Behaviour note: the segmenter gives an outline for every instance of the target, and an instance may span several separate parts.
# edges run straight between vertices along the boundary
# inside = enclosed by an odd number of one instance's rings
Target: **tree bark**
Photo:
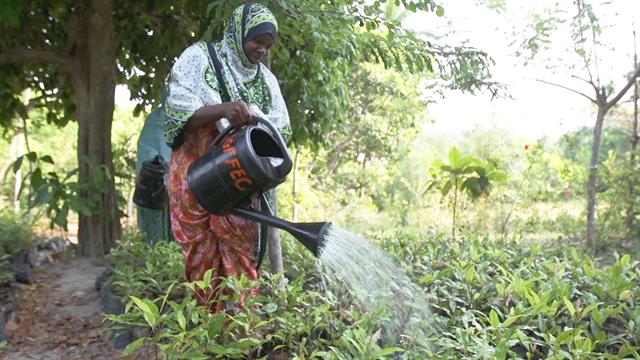
[[[78,142],[79,181],[91,181],[98,168],[106,169],[109,175],[106,192],[95,194],[84,193],[85,196],[93,196],[97,198],[99,211],[90,215],[79,214],[79,227],[78,234],[79,248],[78,252],[79,256],[102,257],[109,252],[121,235],[121,227],[117,210],[111,142],[111,130],[114,108],[116,79],[115,68],[116,60],[112,0],[79,0],[77,10],[76,27],[74,32],[75,48],[74,64],[72,73],[77,109],[76,113],[79,125]]]
[[[596,223],[596,204],[597,182],[598,168],[600,160],[600,153],[602,133],[604,120],[607,110],[606,104],[600,104],[599,102],[596,123],[594,129],[594,135],[592,149],[592,155],[589,169],[589,173],[587,185],[587,244],[591,247],[592,255],[596,255],[597,236],[598,238]]]
[[[638,132],[638,95],[639,97],[638,88],[638,81],[637,78],[634,82],[633,103],[634,107],[631,142],[630,167],[634,172],[637,166],[636,153],[638,143],[640,139],[640,135]],[[629,185],[628,195],[629,203],[627,209],[626,220],[627,226],[629,229],[633,228],[635,224],[636,206],[634,197],[636,191],[633,178]],[[636,38],[636,34],[633,30],[634,48],[634,69],[638,68],[637,49],[635,48]]]
[[[281,241],[279,231],[277,228],[270,226],[268,228],[268,235],[267,239],[268,245],[268,251],[270,270],[271,273],[274,274],[283,272],[283,265],[281,245]],[[278,215],[277,204],[278,206],[277,193],[276,189],[272,189],[273,209],[273,215],[276,216]]]
[[[298,222],[298,216],[297,193],[297,185],[298,165],[299,149],[300,148],[296,147],[294,158],[293,168],[292,187],[291,192],[292,190],[292,218],[293,222]]]
[[[283,264],[281,242],[279,230],[275,227],[269,226],[267,235],[268,251],[270,272],[274,274],[283,272]],[[278,211],[277,191],[275,188],[271,190],[273,205],[273,215],[277,217]],[[263,59],[263,63],[267,68],[271,69],[271,53],[267,58]],[[244,2],[249,4],[249,0]],[[284,286],[284,283],[279,285]]]

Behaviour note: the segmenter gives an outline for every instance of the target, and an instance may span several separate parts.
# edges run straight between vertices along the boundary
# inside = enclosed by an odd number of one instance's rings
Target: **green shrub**
[[[118,246],[111,251],[110,260],[112,271],[110,279],[114,294],[123,298],[132,296],[153,298],[165,293],[167,288],[173,283],[184,281],[184,260],[180,246],[177,242],[160,242],[154,245],[149,244],[141,233],[134,231],[127,231]]]
[[[433,338],[434,356],[448,358],[544,358],[561,359],[586,358],[590,359],[638,357],[640,346],[640,328],[638,324],[640,285],[640,266],[627,255],[617,256],[612,266],[600,267],[582,251],[572,247],[544,248],[538,245],[524,245],[516,243],[496,243],[477,241],[456,242],[435,240],[431,241],[404,240],[402,234],[382,240],[382,244],[401,261],[414,281],[419,282],[432,300],[437,337]]]
[[[12,211],[4,211],[0,212],[0,284],[5,284],[14,280],[13,272],[9,269],[9,264],[12,256],[21,252],[29,250],[32,246],[34,238],[32,228],[32,224],[26,217],[18,215]]]
[[[629,256],[616,256],[611,266],[601,266],[579,249],[568,247],[548,248],[511,242],[496,243],[478,240],[452,241],[446,236],[433,234],[392,230],[372,236],[400,265],[430,300],[431,314],[426,341],[419,341],[405,334],[389,337],[381,319],[385,308],[366,313],[341,284],[327,283],[307,252],[286,236],[284,246],[288,283],[285,288],[279,287],[283,278],[266,276],[254,283],[244,279],[224,279],[222,286],[235,291],[223,300],[238,303],[241,293],[260,287],[260,295],[244,298],[244,305],[235,312],[214,314],[197,304],[193,292],[210,286],[208,280],[181,284],[179,275],[149,271],[144,266],[124,268],[131,278],[141,279],[127,291],[126,313],[107,319],[141,328],[148,334],[130,345],[128,353],[146,344],[156,348],[169,359],[186,358],[264,358],[275,355],[285,358],[312,359],[368,359],[387,358],[410,359],[505,359],[509,358],[554,359],[611,359],[640,357],[640,265]],[[129,263],[150,258],[155,246],[128,252]]]
[[[30,249],[33,243],[34,237],[32,229],[32,223],[22,215],[18,215],[12,211],[5,211],[0,212],[0,253],[11,255],[15,254],[21,251]]]

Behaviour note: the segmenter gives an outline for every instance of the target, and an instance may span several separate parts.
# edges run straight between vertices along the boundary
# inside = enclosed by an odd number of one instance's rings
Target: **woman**
[[[151,161],[155,158],[160,157],[165,164],[171,157],[171,148],[165,143],[163,134],[165,119],[164,107],[160,106],[146,117],[144,125],[137,142],[137,155],[135,169],[136,179],[140,176],[144,161]],[[137,205],[137,223],[140,230],[145,236],[146,240],[152,245],[160,241],[173,241],[173,235],[171,230],[168,201],[164,200],[162,209],[152,209]]]
[[[204,154],[219,131],[229,125],[238,128],[253,122],[252,115],[266,119],[279,129],[285,138],[290,134],[288,113],[276,79],[268,69],[260,63],[268,54],[277,37],[277,23],[271,11],[259,4],[247,4],[239,7],[235,10],[227,27],[222,41],[214,45],[221,64],[223,83],[216,81],[216,73],[205,42],[199,42],[186,49],[173,66],[167,86],[169,92],[165,105],[166,114],[165,135],[173,150],[170,165],[169,194],[172,229],[177,240],[182,246],[185,257],[185,268],[187,281],[201,280],[208,269],[213,269],[213,277],[239,276],[244,275],[250,279],[257,279],[256,260],[256,246],[259,230],[257,223],[233,216],[216,216],[210,214],[198,204],[187,185],[187,172],[189,165]],[[199,294],[200,304],[208,304],[216,312],[224,309],[225,304],[207,299],[221,294]],[[220,284],[219,280],[214,280],[213,288]],[[228,94],[229,99],[223,99],[222,94]]]

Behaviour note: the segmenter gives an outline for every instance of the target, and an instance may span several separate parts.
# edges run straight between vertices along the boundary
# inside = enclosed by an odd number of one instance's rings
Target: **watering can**
[[[229,126],[214,139],[210,148],[203,156],[192,164],[188,170],[188,186],[199,204],[212,214],[219,215],[231,214],[284,230],[290,233],[317,257],[323,245],[330,223],[322,222],[295,223],[273,216],[267,208],[264,212],[253,209],[248,205],[255,194],[261,194],[284,182],[293,165],[282,135],[265,119],[254,117],[255,123],[238,129]]]

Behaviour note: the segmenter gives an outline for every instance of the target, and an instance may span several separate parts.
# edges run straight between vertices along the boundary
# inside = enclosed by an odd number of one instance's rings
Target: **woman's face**
[[[273,37],[269,34],[264,34],[250,41],[247,41],[244,46],[245,53],[252,64],[258,64],[268,55],[270,50],[273,45],[274,41]]]

